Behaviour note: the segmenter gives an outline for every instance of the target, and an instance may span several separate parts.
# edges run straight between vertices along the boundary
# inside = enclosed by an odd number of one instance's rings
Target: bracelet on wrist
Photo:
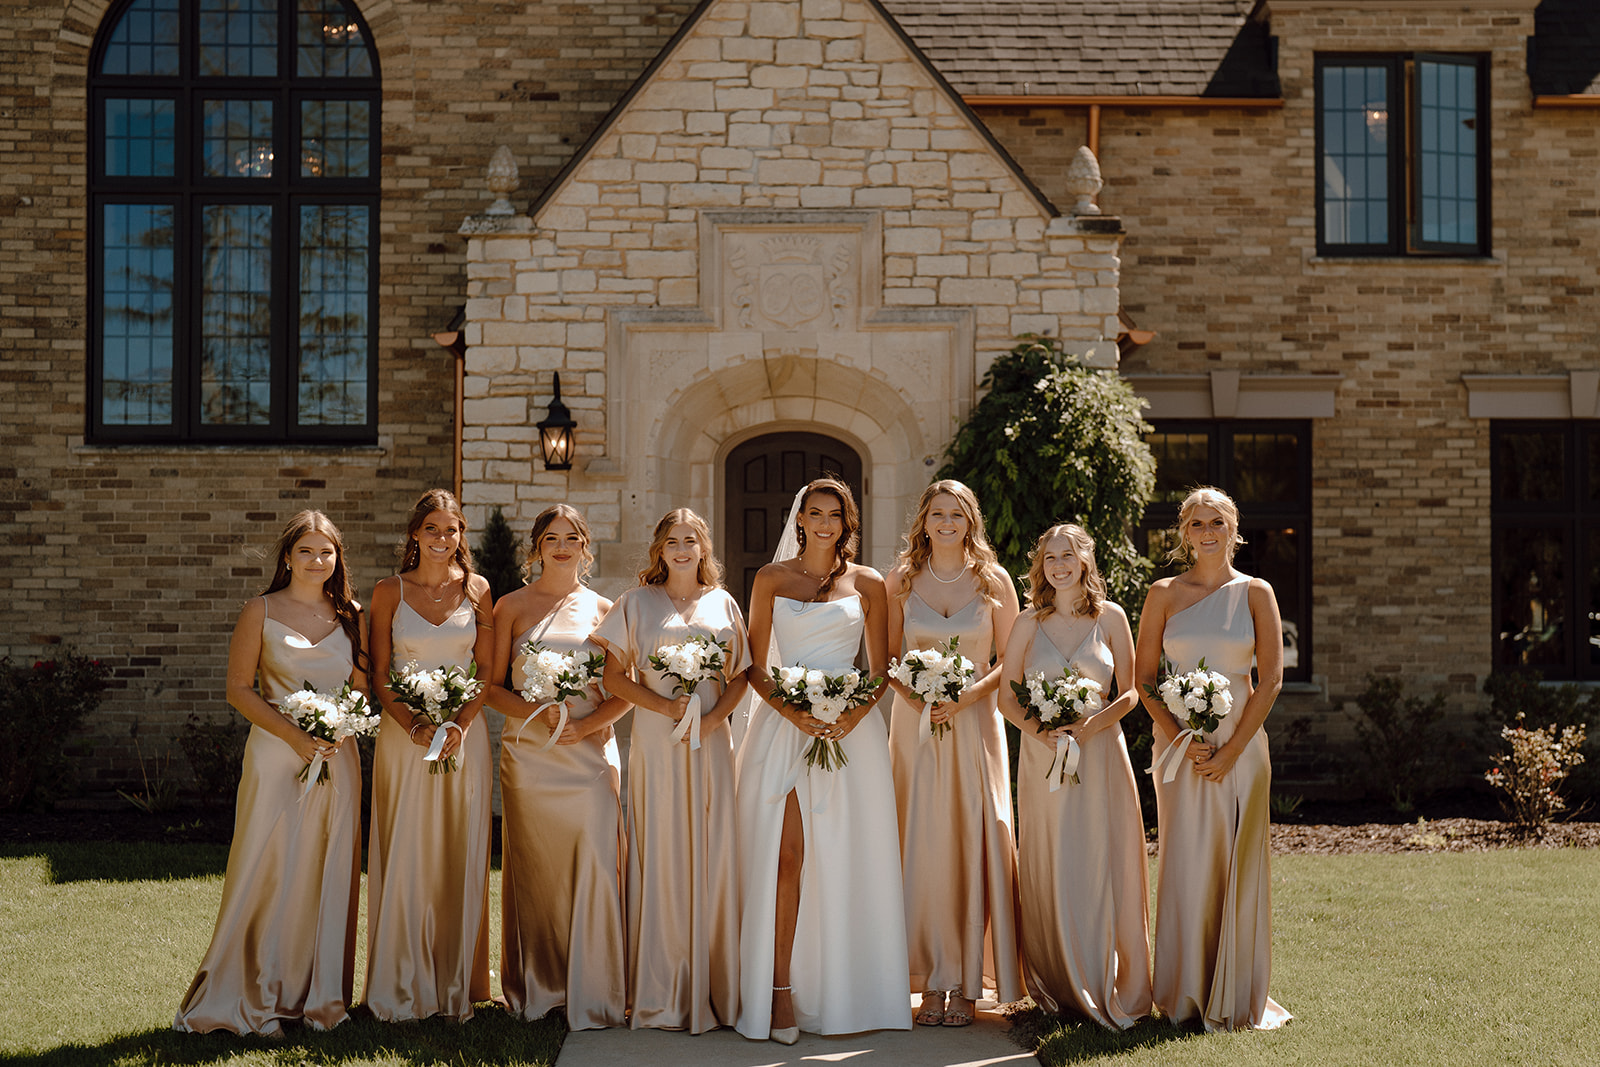
[[[410,728],[409,735],[410,739],[414,739],[416,730],[427,724],[427,719],[416,719]]]

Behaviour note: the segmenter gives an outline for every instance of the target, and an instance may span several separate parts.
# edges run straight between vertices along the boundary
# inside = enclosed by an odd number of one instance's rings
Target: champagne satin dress
[[[175,1018],[174,1029],[190,1032],[281,1033],[281,1021],[302,1019],[313,1028],[328,1029],[345,1020],[351,997],[359,888],[361,767],[355,742],[346,742],[328,762],[329,781],[306,788],[295,776],[307,765],[286,742],[253,725],[246,744],[223,895],[213,939]],[[337,692],[352,674],[351,644],[341,628],[315,643],[269,615],[263,623],[257,685],[263,698],[274,704],[307,682],[322,692]]]
[[[1159,830],[1159,852],[1153,997],[1164,1015],[1178,1023],[1201,1020],[1207,1030],[1273,1029],[1292,1017],[1268,996],[1271,961],[1270,851],[1270,757],[1265,730],[1258,730],[1229,774],[1220,783],[1204,780],[1185,759],[1170,784],[1156,776]],[[1249,577],[1241,575],[1167,620],[1162,647],[1175,672],[1194,671],[1200,659],[1229,678],[1234,714],[1224,718],[1212,741],[1219,745],[1229,740],[1248,695],[1256,635],[1248,603]]]
[[[702,734],[700,749],[672,739],[675,722],[653,711],[634,710],[629,756],[627,917],[628,921],[630,1026],[688,1030],[696,1034],[736,1022],[739,990],[738,870],[735,853],[734,757],[728,724]],[[743,618],[732,596],[720,589],[705,592],[684,617],[661,586],[652,584],[623,592],[595,635],[610,649],[624,650],[640,683],[661,696],[675,696],[677,682],[649,666],[648,655],[700,633],[721,641],[732,650],[723,678],[703,680],[694,691],[702,713],[715,705],[730,678],[741,674],[751,663]]]
[[[491,784],[490,749],[486,723],[474,722],[458,750],[455,772],[430,774],[423,748],[411,742],[406,725],[385,713],[376,743],[368,872],[368,961],[364,1001],[376,1017],[387,1022],[440,1015],[463,1021],[473,1016],[473,1002],[490,999],[487,912]],[[393,662],[380,669],[402,669],[410,660],[425,668],[471,665],[477,630],[473,606],[465,597],[440,626],[433,626],[402,599],[393,615]]]
[[[607,728],[574,745],[557,745],[540,752],[550,735],[550,728],[537,718],[526,723],[508,719],[502,735],[500,778],[502,797],[502,986],[508,1009],[526,1019],[537,1019],[562,1006],[571,1030],[620,1026],[625,1020],[626,999],[621,860],[623,853],[619,755],[613,729]],[[602,651],[591,638],[603,615],[600,596],[582,586],[559,603],[544,619],[515,638],[514,653],[530,640],[560,653]],[[569,720],[587,718],[603,699],[598,685],[568,703]],[[526,657],[517,652],[512,663],[512,685],[519,690],[526,678]]]
[[[1023,994],[1017,940],[1017,871],[1006,738],[994,694],[956,714],[944,736],[926,740],[918,732],[921,707],[895,695],[890,722],[890,743],[902,857],[911,991],[954,990],[975,1001],[994,988],[1000,1003],[1020,1000]],[[903,603],[905,650],[937,647],[957,636],[959,653],[976,664],[979,676],[986,670],[995,649],[992,607],[978,594],[947,619],[911,590]]]
[[[1148,881],[1143,822],[1136,782],[1120,722],[1082,742],[1077,785],[1068,780],[1052,794],[1048,776],[1056,749],[1025,736],[1020,741],[1018,791],[1020,819],[1019,880],[1021,889],[1023,965],[1029,995],[1049,1012],[1076,1012],[1109,1028],[1125,1029],[1152,1013],[1148,908]],[[1098,621],[1075,649],[1063,653],[1042,630],[1036,631],[1024,661],[1023,676],[1042,671],[1048,679],[1075,672],[1099,682],[1110,700],[1116,664]]]

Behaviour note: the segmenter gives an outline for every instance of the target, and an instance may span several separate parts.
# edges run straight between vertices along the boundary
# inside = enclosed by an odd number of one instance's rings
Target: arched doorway
[[[864,506],[861,458],[853,448],[839,440],[820,433],[789,431],[760,435],[738,445],[729,452],[724,463],[725,560],[728,586],[746,609],[756,572],[772,559],[795,492],[813,478],[830,475],[849,485],[859,506]]]

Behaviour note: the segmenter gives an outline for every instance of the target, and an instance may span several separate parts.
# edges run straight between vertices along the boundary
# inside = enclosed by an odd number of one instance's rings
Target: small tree
[[[474,551],[474,567],[489,582],[494,600],[498,599],[524,585],[518,554],[519,545],[517,538],[503,514],[501,507],[496,505],[485,524],[478,546]]]
[[[1400,813],[1410,812],[1419,798],[1431,791],[1441,772],[1443,739],[1440,724],[1444,718],[1446,698],[1442,691],[1436,691],[1431,698],[1404,695],[1401,679],[1368,673],[1365,688],[1355,699],[1361,714],[1354,727],[1365,758],[1363,770],[1376,791],[1386,796]]]
[[[0,749],[0,811],[11,812],[30,805],[50,806],[73,779],[73,766],[65,751],[67,739],[98,706],[109,682],[110,668],[100,661],[84,656],[68,645],[53,659],[36,661],[29,667],[0,657],[0,732],[7,741]]]
[[[1143,436],[1150,428],[1140,415],[1145,403],[1115,372],[1093,370],[1067,358],[1056,339],[1024,335],[1010,352],[995,361],[981,383],[988,390],[950,444],[939,477],[960,479],[974,491],[982,506],[989,537],[1003,565],[1015,576],[1026,572],[1030,552],[1039,534],[1057,521],[1077,522],[1095,538],[1097,561],[1112,599],[1134,613],[1141,604],[1151,566],[1134,545],[1132,533],[1154,491],[1154,457]]]

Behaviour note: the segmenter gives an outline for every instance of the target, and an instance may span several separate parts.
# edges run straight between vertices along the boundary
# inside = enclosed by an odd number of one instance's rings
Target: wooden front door
[[[747,611],[754,578],[761,567],[771,561],[796,491],[815,477],[834,476],[851,488],[859,508],[864,506],[861,459],[853,449],[832,437],[810,432],[778,432],[754,438],[735,447],[725,460],[725,565],[727,586]]]

